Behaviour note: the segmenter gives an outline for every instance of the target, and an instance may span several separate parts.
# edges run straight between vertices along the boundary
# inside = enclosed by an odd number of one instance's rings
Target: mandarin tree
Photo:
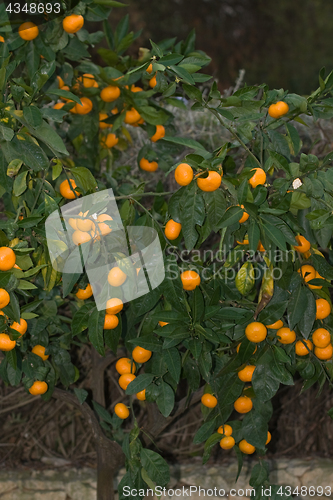
[[[119,486],[119,498],[124,499],[123,486],[138,490],[136,498],[143,498],[146,488],[168,485],[169,467],[154,445],[164,429],[201,401],[202,421],[193,439],[196,445],[204,444],[203,462],[208,461],[212,448],[220,442],[221,453],[234,449],[241,469],[243,454],[256,454],[261,458],[253,470],[250,484],[258,487],[268,482],[268,465],[262,460],[271,438],[269,430],[273,398],[281,385],[292,385],[299,375],[304,381],[303,389],[332,382],[332,326],[330,288],[333,277],[332,257],[333,197],[332,152],[320,157],[303,152],[298,126],[308,116],[316,120],[332,117],[333,73],[320,72],[320,87],[307,97],[261,85],[242,88],[224,97],[211,77],[201,71],[211,60],[194,46],[194,32],[183,42],[171,38],[142,51],[137,59],[125,53],[139,34],[131,32],[127,15],[112,29],[112,7],[121,7],[120,2],[87,0],[43,25],[10,26],[4,4],[0,4],[0,63],[0,192],[3,204],[0,226],[0,376],[7,386],[23,385],[26,391],[47,401],[52,397],[77,406],[92,429],[96,444],[98,476],[97,500],[113,499],[113,475],[124,462],[127,470]],[[46,218],[64,206],[110,188],[114,191],[124,227],[146,227],[155,229],[163,252],[165,277],[160,285],[132,301],[124,300],[130,276],[145,274],[142,268],[122,269],[116,251],[105,278],[116,293],[98,310],[87,272],[64,272],[52,266],[45,230]],[[97,204],[91,214],[89,207],[71,215],[67,232],[81,257],[88,248],[96,260],[110,244],[114,219]],[[209,115],[228,138],[213,149],[209,142],[178,136],[176,127],[177,107],[197,115]],[[93,382],[90,393],[71,357],[75,345],[89,345],[92,359]],[[103,372],[114,362],[124,402],[107,402]],[[139,128],[141,141],[135,165],[124,164],[124,154],[132,148]],[[145,409],[152,404],[148,425],[142,427],[138,417],[137,406]],[[97,50],[105,65],[99,65],[91,58],[91,48],[103,40],[108,45]],[[103,31],[89,33],[84,23],[103,22]]]

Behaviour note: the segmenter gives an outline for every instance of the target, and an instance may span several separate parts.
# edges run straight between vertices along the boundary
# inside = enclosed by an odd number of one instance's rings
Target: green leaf
[[[216,428],[217,425],[216,420],[217,416],[215,418],[211,420],[206,422],[199,428],[194,437],[193,442],[195,444],[199,444],[208,439],[211,434],[213,433]]]
[[[250,480],[249,481],[250,486],[259,490],[259,487],[263,485],[267,482],[269,474],[269,467],[267,462],[261,461],[253,467]],[[264,449],[264,446],[262,446],[261,449]],[[267,431],[266,433],[266,439],[267,437]]]
[[[42,125],[43,121],[41,112],[40,111],[36,106],[31,105],[23,108],[23,115],[28,124],[34,127],[38,127]]]
[[[159,409],[164,417],[168,417],[173,409],[175,401],[175,397],[174,392],[170,386],[166,383],[162,381],[159,387],[159,394],[156,400],[157,405]]]
[[[278,169],[284,171],[290,175],[290,171],[289,164],[286,158],[280,154],[275,151],[268,150],[269,154],[273,161],[273,165]]]
[[[249,245],[249,249],[254,252],[257,250],[258,245],[260,238],[260,229],[257,223],[253,221],[250,224],[248,231]]]
[[[199,235],[195,227],[197,225],[202,226],[205,216],[205,205],[202,197],[197,188],[196,184],[193,182],[187,187],[187,195],[184,201],[180,215],[180,221],[182,225],[182,230],[185,242],[185,247],[189,250],[193,249],[198,239]]]
[[[257,398],[263,401],[267,401],[271,399],[276,393],[279,387],[280,383],[274,372],[272,372],[271,365],[273,361],[273,355],[271,351],[267,351],[260,359],[260,363],[256,367],[253,374],[252,380],[252,384],[255,394]]]
[[[155,352],[159,352],[161,349],[161,343],[159,339],[152,335],[147,335],[137,338],[128,340],[129,343],[134,345],[135,346],[139,346],[152,351]]]
[[[298,322],[298,326],[304,338],[309,338],[316,316],[316,303],[315,298],[312,292],[306,287],[303,288],[305,295],[306,307],[304,313],[301,318]]]
[[[1,145],[2,151],[8,163],[14,160],[18,159],[24,162],[27,166],[35,171],[39,171],[48,168],[49,162],[47,157],[42,148],[29,140],[19,140],[15,137],[11,142],[6,142]],[[25,134],[23,137],[28,138]]]
[[[282,250],[286,250],[286,247],[285,238],[282,232],[276,227],[268,223],[263,223],[262,227],[266,236],[267,236],[269,240],[279,248]]]
[[[79,187],[83,187],[81,188],[86,192],[95,191],[97,187],[97,183],[93,175],[89,169],[85,167],[72,167],[70,170],[73,175],[73,176]]]
[[[13,193],[15,196],[19,196],[22,194],[23,194],[27,187],[26,179],[28,172],[29,171],[25,171],[21,173],[15,178],[13,186]]]
[[[103,326],[104,328],[105,310],[98,311],[96,307],[92,312],[88,321],[88,331],[89,339],[94,347],[97,351],[97,352],[103,356],[105,355],[104,342],[104,333]]]
[[[219,231],[218,230],[218,224],[226,210],[227,206],[227,202],[224,194],[222,190],[216,190],[213,192],[204,192],[203,197],[206,204],[207,211],[207,215],[210,225],[215,232]]]
[[[191,99],[200,102],[201,104],[203,100],[202,97],[201,91],[196,87],[192,85],[186,84],[185,83],[182,85],[185,92],[188,96]]]
[[[201,145],[198,141],[189,138],[175,137],[168,136],[163,138],[163,141],[171,142],[172,143],[182,145],[189,148],[197,150],[202,156],[204,152],[208,153],[204,147],[205,146]]]
[[[259,413],[254,409],[248,413],[244,416],[242,429],[243,433],[244,439],[257,448],[264,449],[267,438],[268,426],[266,419]]]
[[[110,424],[112,424],[112,418],[110,414],[105,408],[95,401],[93,399],[92,403],[93,407],[96,412],[100,417],[102,420]]]
[[[150,385],[154,378],[154,375],[149,373],[144,373],[146,374],[141,374],[134,379],[128,386],[125,392],[129,395],[135,394],[145,389]]]
[[[302,284],[298,284],[300,285],[292,293],[288,303],[287,315],[289,328],[292,330],[295,326],[301,319],[305,312],[307,307],[307,295],[304,288]]]
[[[217,433],[214,433],[214,434],[210,436],[206,442],[204,448],[203,459],[203,464],[204,464],[209,460],[212,448],[219,442],[220,442],[222,438],[221,434]]]
[[[81,405],[83,404],[88,396],[88,392],[86,390],[77,388],[74,388],[74,392],[78,399]]]
[[[169,348],[171,349],[167,349],[163,350],[163,358],[166,363],[168,367],[169,372],[175,381],[175,382],[179,383],[180,376],[181,370],[181,358],[178,349],[174,348]]]
[[[47,91],[49,92],[44,93],[47,95],[56,95],[63,98],[72,100],[78,104],[82,104],[80,98],[71,92],[66,90],[58,89],[51,89]]]
[[[218,229],[232,225],[239,221],[243,214],[243,210],[238,206],[233,206],[226,210],[226,211],[220,220],[217,225]]]
[[[11,128],[1,125],[0,126],[0,139],[7,141],[11,141],[14,136],[14,132]]]
[[[158,454],[151,450],[142,448],[140,453],[140,457],[142,465],[149,475],[150,478],[158,485],[163,487],[167,485],[170,480],[170,474],[169,467],[165,460]]]
[[[94,305],[93,303],[88,303],[90,304],[85,304],[79,309],[75,312],[72,321],[71,326],[72,334],[73,336],[78,335],[87,328],[88,328],[89,321]]]

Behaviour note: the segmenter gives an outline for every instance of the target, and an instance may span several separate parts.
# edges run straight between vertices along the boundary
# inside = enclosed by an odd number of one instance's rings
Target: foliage
[[[0,85],[3,92],[0,104],[0,191],[5,209],[0,224],[0,244],[15,251],[17,268],[0,271],[0,287],[10,292],[10,301],[0,317],[1,328],[17,345],[2,356],[0,375],[4,383],[29,389],[36,380],[47,382],[48,390],[42,397],[47,402],[57,384],[68,388],[81,377],[70,356],[70,346],[90,342],[101,354],[124,345],[130,356],[136,345],[153,352],[147,363],[137,365],[140,373],[126,390],[130,402],[135,393],[146,390],[146,404],[155,404],[165,419],[178,410],[180,382],[186,383],[188,399],[204,385],[204,391],[216,395],[218,405],[211,409],[202,406],[203,422],[195,437],[195,443],[205,442],[204,461],[208,460],[212,448],[220,439],[215,430],[227,422],[232,426],[240,468],[243,460],[237,444],[243,439],[255,446],[260,456],[264,456],[273,398],[281,384],[292,385],[298,375],[304,379],[303,391],[317,382],[320,389],[333,375],[332,359],[321,360],[312,352],[301,358],[295,352],[295,343],[281,344],[275,328],[268,328],[268,336],[256,345],[245,334],[246,327],[255,321],[268,326],[279,320],[296,333],[297,340],[309,339],[320,326],[332,332],[332,315],[316,320],[316,299],[323,298],[331,304],[329,290],[333,276],[332,258],[333,152],[324,158],[302,153],[302,143],[293,121],[302,123],[302,113],[325,119],[333,115],[333,73],[319,72],[319,88],[307,98],[281,90],[270,90],[267,85],[244,87],[223,99],[214,81],[207,96],[200,85],[212,79],[200,71],[211,61],[203,52],[196,50],[194,32],[183,43],[172,39],[155,44],[137,60],[125,53],[138,34],[130,32],[126,15],[113,31],[108,21],[114,2],[80,2],[73,10],[89,21],[103,21],[104,32],[90,33],[84,28],[72,36],[63,31],[60,17],[42,26],[37,39],[25,42],[6,25],[1,28],[5,41],[0,46]],[[125,306],[118,326],[111,332],[103,328],[104,313],[98,312],[93,299],[78,301],[74,294],[88,285],[87,274],[63,274],[52,268],[45,238],[45,218],[67,202],[59,192],[61,182],[74,178],[80,196],[113,187],[124,225],[153,227],[158,231],[165,258],[166,278],[158,288]],[[165,461],[158,453],[145,447],[145,440],[132,412],[133,428],[129,434],[121,431],[121,420],[96,402],[91,403],[107,435],[122,444],[128,470],[121,484],[141,489],[166,485],[170,476]],[[168,104],[184,108],[184,98],[193,102],[192,111],[209,110],[231,137],[214,151],[197,141],[177,136]],[[138,166],[142,158],[158,162],[163,180],[154,184],[154,173],[145,173],[122,164],[122,152],[132,146],[131,127],[126,125],[126,112],[134,107],[145,123],[133,123],[147,132],[148,139],[137,156]],[[195,180],[169,194],[162,181],[184,161],[203,177],[208,170],[223,173],[222,185],[213,192],[200,190]],[[119,140],[113,148],[103,148],[100,139],[108,133],[99,127],[101,111]],[[183,290],[181,272],[191,269],[200,273],[202,283],[192,291]],[[240,420],[233,415],[234,403],[242,395],[252,399],[254,408]],[[251,483],[257,487],[268,484],[267,466],[261,461],[253,470]],[[182,233],[170,243],[162,229],[170,218],[182,225]],[[289,112],[277,120],[268,116],[268,106],[282,100],[289,105]],[[101,88],[110,85],[120,87],[120,97],[108,104],[100,99]],[[106,66],[100,66],[90,60],[89,48],[105,39],[109,47],[98,50]],[[85,115],[70,112],[83,97],[91,100],[94,108]],[[253,189],[248,182],[255,168],[263,168],[268,178]],[[256,365],[251,386],[239,379],[238,371],[248,365]],[[297,271],[304,264],[312,265],[318,273],[310,282]],[[299,233],[312,244],[307,252],[294,251]],[[28,332],[22,337],[12,326],[22,318],[28,321]],[[167,136],[153,144],[149,139],[163,123]],[[37,344],[45,347],[49,359],[44,361],[30,350]],[[98,86],[85,87],[80,79],[85,72],[91,75]],[[74,389],[81,404],[87,399],[87,391]],[[61,109],[53,109],[57,97],[66,102]],[[144,89],[135,93],[130,89],[140,81]],[[152,89],[149,83],[155,72],[157,84]],[[57,76],[70,90],[59,88]],[[239,224],[244,211],[250,218]],[[6,15],[2,4],[1,18]],[[152,73],[146,72],[152,63]]]

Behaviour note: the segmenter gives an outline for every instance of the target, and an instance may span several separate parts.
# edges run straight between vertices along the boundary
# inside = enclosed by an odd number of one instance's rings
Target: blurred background
[[[333,3],[326,0],[158,0],[123,0],[129,7],[125,9],[114,9],[110,19],[113,26],[123,16],[125,10],[129,13],[131,30],[143,30],[134,47],[150,47],[149,38],[156,42],[163,39],[176,36],[180,40],[184,39],[194,27],[197,37],[196,48],[205,51],[212,59],[212,63],[204,72],[216,76],[222,90],[234,84],[241,68],[246,70],[244,81],[247,85],[266,83],[272,88],[281,88],[304,95],[308,94],[318,86],[318,72],[324,65],[329,72],[333,67],[332,45],[333,11]]]

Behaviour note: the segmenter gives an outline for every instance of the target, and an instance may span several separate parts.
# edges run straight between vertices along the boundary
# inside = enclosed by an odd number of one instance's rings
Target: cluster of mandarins
[[[25,319],[21,318],[19,322],[15,321],[11,323],[10,320],[2,310],[4,308],[10,304],[10,296],[6,289],[0,288],[0,316],[4,317],[6,327],[6,331],[9,331],[9,334],[5,332],[0,333],[0,351],[6,352],[11,351],[15,348],[17,342],[27,331],[28,326]],[[0,247],[0,271],[9,271],[15,268],[20,270],[20,267],[16,263],[16,254],[10,247]],[[29,392],[34,395],[44,394],[48,388],[46,382],[36,380],[29,389]],[[45,354],[46,347],[40,345],[35,345],[32,350],[34,354],[40,357],[45,361],[49,356]],[[10,330],[16,330],[20,335],[16,340],[12,340],[10,334]]]
[[[137,368],[135,363],[142,364],[146,362],[150,359],[152,355],[151,351],[138,346],[132,351],[132,359],[128,358],[121,358],[117,361],[116,366],[116,370],[120,376],[118,382],[120,387],[125,391],[130,383],[136,378],[135,372]],[[130,414],[129,409],[126,405],[122,403],[116,404],[114,409],[115,413],[119,418],[124,419],[128,418],[129,414]],[[143,402],[146,398],[146,390],[144,389],[136,394],[137,399]]]
[[[81,104],[77,103],[70,99],[63,97],[59,102],[54,105],[54,109],[59,110],[63,108],[66,103],[72,103],[72,108],[68,110],[74,114],[85,115],[89,113],[93,110],[93,103],[87,96],[80,97]],[[94,76],[87,73],[78,78],[72,89],[66,85],[60,76],[57,77],[60,89],[74,92],[79,91],[83,88],[99,88],[99,85]],[[63,27],[64,31],[70,34],[75,34],[84,26],[84,19],[82,15],[72,14],[63,19]],[[115,82],[123,77],[114,80],[114,85],[109,85],[102,89],[100,93],[100,97],[103,102],[108,103],[116,101],[121,95],[121,91]],[[20,37],[27,41],[35,39],[39,33],[38,27],[33,22],[25,22],[19,28],[18,32]],[[126,111],[124,120],[127,125],[138,126],[145,123],[138,111],[133,107]],[[115,133],[109,133],[105,136],[102,136],[100,143],[101,147],[109,149],[115,146],[119,140]],[[101,130],[107,129],[113,126],[104,121],[110,117],[107,113],[103,111],[99,113],[99,125]],[[155,142],[164,137],[165,133],[165,128],[161,125],[157,125],[155,133],[150,139]],[[143,159],[140,163],[140,167],[144,170],[151,171],[155,170],[147,160]],[[144,90],[140,87],[132,85],[130,89],[126,86],[124,87],[132,92],[139,92]],[[149,81],[149,87],[154,88],[157,83],[155,74]],[[151,75],[153,68],[152,63],[147,67],[146,72]],[[118,114],[119,110],[115,107],[111,112],[113,115]]]
[[[205,192],[212,192],[217,190],[221,185],[223,174],[221,165],[218,171],[212,170],[200,172],[195,176],[198,188]],[[186,163],[180,163],[175,170],[175,181],[181,186],[186,186],[190,184],[194,177],[194,173],[192,167]],[[165,235],[170,241],[177,239],[181,231],[181,224],[171,219],[170,218],[165,227]],[[275,104],[270,105],[268,111],[269,115],[274,118],[277,119],[288,113],[289,108],[288,104],[282,101],[280,101]],[[265,184],[266,180],[266,173],[261,167],[251,169],[255,172],[248,181],[252,188]],[[239,223],[243,223],[247,221],[250,215],[244,210],[242,217],[239,219]],[[265,250],[260,241],[257,249],[264,252]],[[157,162],[152,162],[154,165],[156,171],[157,168]],[[242,244],[248,243],[248,240],[244,240]],[[244,209],[243,205],[240,207]]]

